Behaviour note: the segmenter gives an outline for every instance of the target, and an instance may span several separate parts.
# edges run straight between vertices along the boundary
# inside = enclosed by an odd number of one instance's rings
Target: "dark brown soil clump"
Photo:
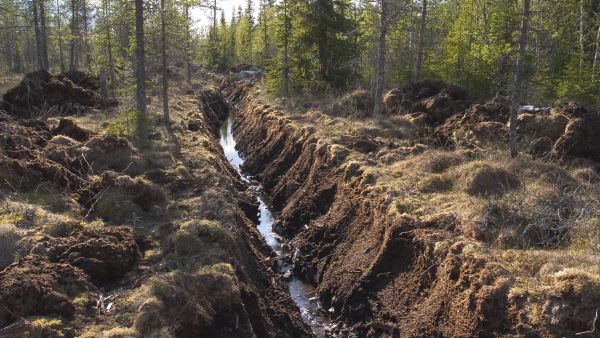
[[[32,254],[48,257],[51,262],[62,263],[68,263],[83,270],[96,283],[108,283],[117,281],[136,266],[141,256],[141,250],[132,229],[127,227],[109,227],[109,228],[85,230],[75,233],[65,238],[45,238],[38,242],[32,250]]]
[[[472,100],[468,96],[465,90],[459,87],[446,84],[440,81],[423,80],[418,82],[410,84],[400,88],[393,89],[384,95],[383,102],[387,114],[398,114],[402,115],[409,114],[423,115],[421,119],[427,124],[432,126],[436,126],[443,123],[447,118],[460,111],[465,109]]]
[[[83,142],[88,140],[94,133],[88,130],[82,128],[76,125],[71,119],[61,118],[57,127],[52,130],[52,134],[56,136],[57,135],[61,135],[69,137],[77,141]]]
[[[74,83],[65,75],[60,75],[54,76],[44,70],[40,70],[26,74],[18,86],[7,91],[3,98],[3,109],[7,111],[12,116],[16,118],[42,118],[51,116],[72,115],[77,115],[87,111],[91,108],[99,108],[108,106],[109,102],[103,100],[97,92],[88,88],[80,86]],[[81,80],[83,85],[90,87],[89,80],[80,79],[78,75],[77,80]]]
[[[83,271],[69,264],[61,263],[51,263],[45,257],[30,255],[0,271],[0,321],[0,327],[4,327],[20,317],[36,315],[59,315],[67,318],[73,316],[75,308],[70,298],[81,292],[88,290],[92,287]]]

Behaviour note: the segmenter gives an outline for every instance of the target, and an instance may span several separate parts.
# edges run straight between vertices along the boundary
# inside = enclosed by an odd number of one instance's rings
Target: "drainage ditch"
[[[270,210],[269,203],[269,199],[260,183],[242,171],[242,166],[244,160],[236,149],[236,143],[233,137],[232,129],[233,125],[233,120],[230,115],[223,124],[220,131],[220,144],[228,161],[234,168],[240,176],[242,180],[250,185],[259,203],[259,210],[257,227],[268,245],[274,252],[277,257],[284,257],[278,260],[278,266],[279,272],[289,279],[289,291],[291,296],[300,310],[303,319],[311,328],[314,334],[318,337],[323,337],[331,328],[331,322],[318,302],[317,292],[315,287],[293,276],[291,269],[291,263],[287,257],[293,257],[294,253],[289,252],[290,249],[285,240],[278,235],[273,230],[273,225],[277,222]]]

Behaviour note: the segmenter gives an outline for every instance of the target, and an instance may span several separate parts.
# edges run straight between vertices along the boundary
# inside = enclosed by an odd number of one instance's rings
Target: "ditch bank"
[[[233,132],[244,160],[243,169],[261,182],[272,201],[273,212],[278,220],[274,227],[276,232],[292,241],[294,274],[316,286],[319,300],[340,325],[333,331],[334,335],[414,337],[429,336],[481,336],[514,335],[529,336],[573,334],[586,329],[593,320],[593,304],[586,300],[584,308],[572,302],[584,292],[569,292],[560,287],[551,290],[540,303],[545,307],[536,313],[525,305],[528,301],[526,292],[514,292],[515,278],[499,264],[485,254],[485,248],[462,234],[453,216],[416,217],[395,211],[390,206],[393,199],[401,193],[392,188],[374,184],[374,178],[356,162],[347,160],[350,152],[347,144],[341,145],[317,136],[314,129],[296,124],[280,109],[264,103],[252,93],[253,86],[246,82],[237,82],[224,89],[231,105],[236,107]],[[577,313],[586,315],[579,319]]]

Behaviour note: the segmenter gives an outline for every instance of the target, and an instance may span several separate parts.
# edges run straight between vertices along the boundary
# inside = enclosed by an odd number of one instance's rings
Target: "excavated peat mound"
[[[511,106],[510,98],[499,96],[482,103],[469,96],[464,89],[438,81],[423,80],[400,88],[392,89],[384,95],[384,106],[387,114],[404,116],[422,130],[425,129],[424,138],[429,144],[433,139],[437,145],[481,148],[491,144],[506,144],[508,132]],[[568,160],[576,158],[585,158],[600,162],[600,139],[594,131],[600,127],[600,112],[595,107],[586,107],[570,101],[550,109],[538,109],[518,114],[517,129],[522,147],[532,154],[551,157],[561,160]]]
[[[26,119],[37,118],[45,118],[53,116],[79,115],[95,108],[104,108],[118,104],[115,100],[103,100],[97,92],[97,81],[92,77],[82,72],[69,72],[56,76],[43,69],[26,74],[19,84],[5,93],[0,104],[0,109],[5,111],[14,118],[22,118]]]
[[[317,136],[314,128],[300,125],[288,118],[286,113],[251,96],[253,86],[247,82],[236,82],[226,89],[231,106],[239,107],[234,116],[234,134],[245,160],[244,169],[263,184],[279,221],[275,231],[291,240],[294,251],[294,273],[317,286],[320,303],[339,324],[330,334],[337,336],[382,337],[418,337],[571,336],[590,327],[600,300],[594,290],[567,278],[562,285],[549,287],[537,301],[545,306],[540,310],[543,321],[539,324],[525,306],[527,295],[511,292],[516,280],[502,265],[478,253],[478,243],[462,235],[457,219],[450,214],[431,217],[418,217],[389,211],[391,202],[400,193],[391,187],[374,185],[370,174],[348,163],[341,165],[348,154],[330,140]],[[496,101],[484,105],[472,106],[460,120],[445,112],[442,119],[432,118],[440,128],[437,132],[449,137],[469,119],[490,122],[507,118],[506,104]],[[584,113],[583,109],[569,105],[558,110],[594,120],[596,115]],[[456,101],[465,100],[464,92],[442,94]],[[586,128],[574,119],[566,131]],[[586,154],[593,158],[593,145],[586,145]],[[422,93],[413,90],[409,96],[424,97]],[[402,107],[407,99],[398,100],[394,107]],[[575,155],[571,149],[559,156]],[[484,112],[490,112],[490,117],[482,117]],[[565,132],[556,143],[567,137]],[[571,139],[570,144],[583,145]]]

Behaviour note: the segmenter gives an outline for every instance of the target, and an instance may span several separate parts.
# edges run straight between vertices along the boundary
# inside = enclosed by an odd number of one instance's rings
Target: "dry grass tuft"
[[[502,167],[482,161],[476,161],[462,167],[463,175],[462,184],[466,192],[473,196],[480,196],[501,195],[510,190],[518,188],[521,184],[519,179],[515,173],[510,171],[506,168]]]
[[[15,260],[15,256],[18,252],[20,248],[20,244],[19,244],[21,237],[17,229],[13,224],[0,224],[0,270],[7,266]]]

